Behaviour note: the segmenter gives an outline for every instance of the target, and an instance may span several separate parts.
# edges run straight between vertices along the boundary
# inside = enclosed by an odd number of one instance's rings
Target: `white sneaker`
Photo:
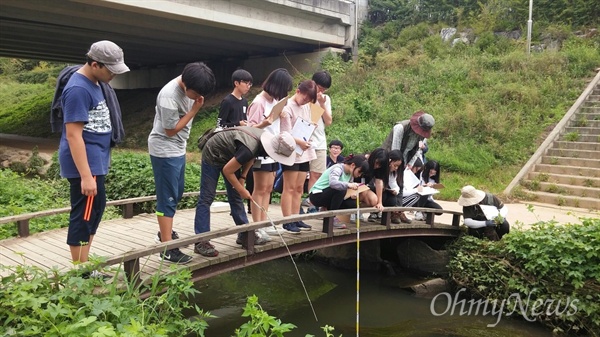
[[[258,229],[256,233],[257,233],[258,237],[263,239],[267,241],[271,241],[272,239],[265,230],[261,228],[262,229]]]
[[[268,235],[278,235],[287,232],[287,231],[279,227],[275,226],[270,226],[263,229],[262,230]]]
[[[425,217],[423,213],[419,211],[416,211],[414,216],[414,220],[419,221],[424,221],[425,219]]]

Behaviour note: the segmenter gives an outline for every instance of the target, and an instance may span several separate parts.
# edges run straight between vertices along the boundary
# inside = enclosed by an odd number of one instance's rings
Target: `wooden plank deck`
[[[284,231],[280,236],[275,234],[271,235],[272,241],[264,245],[254,247],[255,255],[249,256],[247,251],[235,242],[236,238],[235,234],[215,238],[210,240],[219,252],[218,257],[207,258],[193,252],[193,245],[181,248],[183,252],[194,258],[190,263],[175,268],[188,268],[197,274],[205,268],[210,275],[210,268],[224,263],[217,273],[229,268],[234,269],[233,260],[238,264],[251,264],[274,258],[276,253],[281,255],[284,242],[289,246],[305,244],[314,241],[324,242],[329,237],[322,231],[323,221],[316,218],[304,221],[313,226],[313,230],[294,234]],[[66,243],[67,227],[25,237],[9,239],[0,241],[0,265],[8,266],[27,265],[36,266],[46,270],[53,268],[63,271],[73,268],[70,257],[70,251]],[[129,219],[115,219],[101,223],[92,245],[91,254],[109,257],[119,256],[135,250],[145,249],[157,245],[154,241],[158,228],[155,214],[140,214]],[[145,280],[158,271],[167,272],[173,264],[159,260],[158,253],[140,257],[140,279]],[[194,225],[195,209],[179,210],[174,219],[174,229],[179,233],[181,240],[194,236]],[[211,213],[211,232],[234,227],[233,220],[229,214],[229,209],[222,209]],[[354,224],[347,223],[348,228],[334,230],[334,238],[329,238],[328,244],[336,237],[347,236],[347,241],[352,240],[357,230]],[[386,226],[365,222],[361,222],[361,234],[387,230]],[[392,225],[391,229],[409,228],[420,230],[425,230],[433,228],[422,221],[415,221],[410,225]],[[270,205],[269,215],[274,222],[283,218],[279,205]],[[271,256],[255,260],[256,255],[271,252]],[[5,270],[0,272],[2,276],[9,273]],[[451,215],[444,214],[449,220]],[[437,224],[441,217],[437,217]],[[451,226],[440,225],[447,228]],[[459,230],[456,226],[453,230]],[[252,216],[248,215],[250,221]]]

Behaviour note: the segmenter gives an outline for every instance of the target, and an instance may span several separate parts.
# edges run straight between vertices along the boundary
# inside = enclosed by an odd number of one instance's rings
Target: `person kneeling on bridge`
[[[202,153],[200,193],[195,216],[194,227],[196,235],[210,231],[210,207],[215,198],[218,178],[221,172],[225,178],[228,201],[231,209],[231,214],[236,225],[248,224],[248,220],[242,199],[251,199],[251,194],[244,186],[244,182],[257,156],[268,156],[285,165],[292,165],[295,159],[295,141],[291,134],[284,132],[274,135],[261,129],[245,126],[224,129],[217,132],[207,141]],[[195,245],[194,251],[199,254],[210,257],[218,256],[218,252],[209,241],[201,241]],[[254,244],[261,245],[268,241],[258,236]],[[239,245],[244,241],[244,233],[240,233],[236,241]]]
[[[495,196],[491,194],[477,189],[470,185],[466,185],[461,190],[461,195],[458,200],[458,204],[463,207],[463,212],[464,222],[468,229],[468,233],[479,238],[487,237],[489,240],[496,241],[500,240],[505,234],[509,233],[510,226],[506,218],[508,211],[507,207]]]
[[[368,171],[368,164],[365,156],[361,155],[354,156],[350,155],[344,159],[344,162],[335,164],[328,168],[319,178],[310,190],[309,199],[312,205],[319,207],[323,207],[329,210],[348,209],[356,207],[356,195],[349,198],[345,198],[348,190],[358,190],[361,184],[354,182],[354,179],[362,177],[363,173]],[[334,228],[339,229],[347,228],[342,222],[341,224],[337,216],[334,220]],[[371,192],[369,189],[361,193]]]

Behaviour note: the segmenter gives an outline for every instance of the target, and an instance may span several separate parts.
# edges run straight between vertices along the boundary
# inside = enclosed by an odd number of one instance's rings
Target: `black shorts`
[[[305,162],[303,163],[297,163],[293,165],[289,166],[288,166],[281,164],[282,170],[285,171],[290,171],[309,172],[310,170],[310,164],[309,162]]]
[[[71,246],[81,246],[89,243],[90,235],[95,235],[105,209],[106,203],[106,197],[104,181],[106,176],[96,176],[97,191],[97,195],[93,197],[84,196],[81,192],[81,178],[69,178],[70,188],[71,209],[69,223],[67,238],[67,244]]]
[[[257,171],[264,172],[276,172],[279,168],[279,163],[266,163],[268,164],[263,164],[258,168],[254,168],[254,166],[252,170],[255,172]]]

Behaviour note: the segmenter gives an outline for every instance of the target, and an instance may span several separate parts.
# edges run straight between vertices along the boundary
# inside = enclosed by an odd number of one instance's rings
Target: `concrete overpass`
[[[177,73],[183,64],[199,60],[208,62],[219,77],[227,78],[232,70],[250,60],[308,53],[328,47],[350,50],[356,43],[357,32],[356,27],[367,12],[367,0],[348,1],[344,0],[116,0],[0,0],[0,56],[77,63],[81,63],[90,44],[98,40],[108,39],[117,43],[124,49],[126,62],[133,71],[129,76],[120,79],[123,87],[141,87],[164,85],[164,77]]]

